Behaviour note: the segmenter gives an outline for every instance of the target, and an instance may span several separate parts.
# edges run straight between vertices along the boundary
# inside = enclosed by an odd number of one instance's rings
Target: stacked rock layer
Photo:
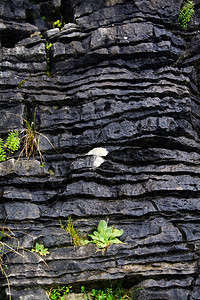
[[[0,111],[0,136],[4,139],[10,130],[24,131],[23,118],[32,122],[36,113],[35,124],[40,136],[40,149],[46,161],[42,168],[38,153],[30,159],[16,157],[0,164],[0,221],[15,234],[22,256],[8,251],[4,261],[8,266],[7,274],[11,289],[6,291],[7,297],[11,293],[12,299],[48,299],[45,289],[52,286],[71,284],[77,291],[82,284],[89,287],[104,286],[110,281],[121,282],[127,288],[143,288],[137,291],[137,299],[155,299],[184,300],[200,298],[199,254],[200,250],[200,192],[200,155],[199,132],[200,127],[199,88],[199,56],[198,3],[196,7],[196,16],[187,30],[181,30],[177,23],[182,0],[72,0],[48,1],[10,0],[0,4],[0,32],[1,38],[0,61],[0,84],[1,88]],[[70,215],[75,222],[75,226],[85,238],[92,232],[100,220],[109,218],[109,224],[125,231],[121,239],[125,243],[110,246],[104,254],[93,245],[74,247],[69,234],[61,228],[60,222],[66,223]],[[36,241],[49,249],[50,254],[43,259],[27,251],[34,248]],[[62,23],[63,29],[53,28],[53,24],[58,18]],[[6,288],[7,282],[2,274],[0,281],[0,287]]]

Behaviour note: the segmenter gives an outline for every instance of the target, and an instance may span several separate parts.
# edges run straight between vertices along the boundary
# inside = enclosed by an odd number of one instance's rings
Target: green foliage
[[[53,28],[61,28],[62,24],[63,23],[59,20],[55,21],[53,24]]]
[[[47,63],[46,68],[46,72],[47,76],[51,76],[50,71],[50,50],[53,44],[48,42],[46,44],[46,65]]]
[[[182,2],[182,7],[179,14],[178,20],[178,24],[183,28],[187,28],[188,24],[192,19],[194,15],[195,11],[194,12],[195,3],[193,1],[187,0]]]
[[[7,151],[11,152],[12,154],[19,149],[20,142],[19,133],[17,130],[13,132],[9,132],[8,135],[8,137],[6,141],[6,144],[3,146],[5,147]]]
[[[19,149],[20,142],[19,133],[17,130],[16,131],[8,133],[8,137],[5,144],[4,143],[3,139],[0,139],[0,162],[5,160],[8,159],[6,154],[9,153],[13,154],[13,153]]]
[[[89,293],[90,292],[86,291],[84,286],[81,287],[81,292],[85,294],[84,295],[85,300],[91,299],[91,297],[95,300],[127,300],[132,299],[127,295],[126,295],[124,290],[121,285],[118,285],[116,289],[113,289],[111,284],[110,288],[101,289],[97,290],[98,289],[91,289],[93,290]],[[90,299],[88,295],[92,296],[90,297]]]
[[[30,75],[28,78],[21,80],[19,84],[18,83],[18,88],[22,88],[22,86],[26,81],[26,80],[30,79]]]
[[[6,153],[4,149],[4,143],[2,139],[0,137],[0,162],[3,161],[7,160],[6,159]]]
[[[48,248],[44,248],[44,245],[42,244],[36,243],[35,248],[30,251],[37,253],[38,253],[42,256],[47,256],[45,255],[49,254]]]
[[[46,46],[46,50],[49,51],[53,44],[52,43],[48,43],[47,41]]]
[[[85,245],[85,241],[81,238],[80,234],[74,227],[74,223],[76,222],[72,222],[71,216],[69,216],[68,219],[68,221],[66,225],[63,225],[61,221],[60,222],[61,228],[68,232],[71,236],[72,242],[73,245],[78,246]]]
[[[103,252],[112,244],[123,243],[116,237],[120,237],[123,233],[123,229],[119,230],[113,227],[108,227],[106,222],[105,220],[101,220],[98,225],[97,230],[98,231],[94,231],[93,234],[89,235],[89,238],[90,236],[92,240],[90,241],[86,241],[86,243],[94,243],[98,246],[97,247],[103,250]]]
[[[49,299],[52,300],[62,300],[65,298],[62,296],[67,295],[72,292],[72,286],[68,285],[69,286],[59,286],[56,288],[51,288],[48,293]]]
[[[22,81],[18,84],[18,88],[19,88],[23,87],[21,86],[27,81],[25,79],[21,80]]]
[[[62,30],[62,27],[66,24],[64,23],[60,20],[56,20],[53,24],[53,28],[60,28],[58,29]]]

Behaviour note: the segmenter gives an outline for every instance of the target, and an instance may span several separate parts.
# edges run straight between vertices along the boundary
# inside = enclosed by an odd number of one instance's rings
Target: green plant
[[[119,230],[113,227],[114,226],[109,227],[108,228],[107,223],[105,220],[101,220],[98,225],[97,230],[98,231],[94,231],[93,234],[89,235],[89,238],[90,236],[92,240],[87,240],[86,243],[92,243],[96,244],[98,248],[102,249],[103,253],[110,245],[111,244],[123,243],[116,237],[120,237],[123,233],[123,229]]]
[[[24,257],[19,251],[20,249],[23,250],[30,252],[32,252],[29,250],[24,248],[20,248],[19,242],[14,233],[11,229],[5,226],[6,221],[5,219],[3,226],[0,226],[0,273],[2,273],[5,277],[7,282],[9,293],[9,299],[11,300],[11,296],[9,279],[6,272],[8,268],[7,264],[4,263],[4,257],[8,256],[8,253],[11,253],[16,254],[22,257],[23,258]],[[49,267],[46,262],[42,259],[42,260],[48,268],[50,268]],[[46,256],[46,253],[47,255],[46,249],[43,249]],[[35,253],[34,253],[37,257],[39,255]],[[1,300],[1,295],[0,298]],[[2,300],[4,299],[3,297]]]
[[[85,294],[84,295],[85,300],[88,300],[88,293],[83,285],[82,287],[81,285],[81,293]]]
[[[13,132],[9,132],[8,135],[8,136],[5,144],[3,141],[3,139],[0,139],[0,162],[5,160],[8,159],[7,154],[7,152],[12,154],[19,149],[20,142],[19,133],[17,130]]]
[[[46,46],[46,50],[49,51],[53,44],[52,43],[48,43],[47,41]]]
[[[62,300],[65,298],[62,296],[67,295],[72,292],[72,286],[68,285],[69,286],[59,286],[56,288],[52,288],[48,291],[48,295],[50,300]]]
[[[2,139],[0,137],[0,162],[3,161],[7,160],[6,159],[6,153],[4,149],[4,143]]]
[[[113,290],[112,285],[110,282],[110,288],[100,289],[98,290],[93,288],[91,292],[86,291],[85,287],[83,285],[81,288],[81,292],[85,294],[84,295],[85,300],[91,299],[91,297],[95,300],[127,300],[131,299],[125,292],[121,284],[118,285],[116,289],[114,289]],[[91,296],[89,299],[89,295]]]
[[[37,253],[38,253],[42,256],[46,256],[46,255],[50,254],[48,250],[48,248],[44,248],[44,245],[42,244],[36,243],[35,248],[34,248],[30,251]]]
[[[40,156],[41,165],[43,168],[44,164],[44,159],[40,149],[40,139],[41,137],[45,138],[55,151],[58,152],[50,141],[45,135],[41,133],[36,130],[35,120],[36,116],[36,106],[34,113],[33,121],[31,124],[29,121],[18,115],[14,114],[13,115],[17,116],[23,120],[26,126],[26,128],[22,131],[22,135],[23,134],[21,139],[22,149],[19,157],[20,159],[21,155],[25,154],[26,158],[28,159],[32,156],[34,157],[36,151],[38,151],[38,152]]]
[[[50,71],[50,50],[53,44],[48,42],[46,44],[46,72],[47,76],[51,76]]]
[[[18,85],[18,88],[21,88],[22,86],[26,81],[24,78],[23,81],[22,79]]]
[[[60,28],[62,26],[62,22],[59,20],[55,21],[53,24],[53,28]]]
[[[19,149],[20,142],[19,133],[17,130],[13,132],[9,132],[8,135],[8,137],[4,146],[8,152],[12,153],[12,154]]]
[[[64,29],[62,27],[66,24],[60,20],[56,20],[53,24],[53,28],[59,28],[60,30]]]
[[[26,80],[30,79],[30,76],[26,79],[21,80],[19,84],[18,83],[18,88],[21,88],[22,86],[26,81]]]
[[[74,223],[76,222],[72,222],[71,216],[69,216],[68,219],[68,221],[66,225],[63,225],[61,221],[60,222],[61,228],[68,232],[71,236],[72,242],[73,245],[78,246],[85,245],[85,241],[81,238],[80,234],[74,227]]]
[[[195,11],[194,10],[195,4],[194,2],[189,0],[186,0],[182,2],[182,6],[178,17],[178,23],[183,29],[187,28],[188,24],[192,19],[194,15]]]

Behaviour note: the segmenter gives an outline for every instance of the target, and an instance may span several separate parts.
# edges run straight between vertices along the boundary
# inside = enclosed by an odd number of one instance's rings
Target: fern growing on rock
[[[19,149],[20,140],[19,136],[19,132],[17,131],[13,131],[15,132],[10,132],[8,133],[8,137],[6,141],[6,144],[4,146],[8,152],[12,153],[12,154]]]
[[[191,21],[193,17],[195,12],[194,9],[195,3],[193,1],[189,0],[185,1],[184,1],[181,9],[179,15],[178,19],[178,23],[181,27],[185,29],[188,25],[190,21]]]
[[[5,161],[6,159],[6,153],[4,149],[4,144],[3,139],[0,138],[0,161]]]
[[[8,135],[5,145],[3,139],[0,139],[0,162],[4,161],[8,159],[7,154],[10,153],[12,154],[19,149],[20,143],[19,132],[17,131],[13,131],[15,132],[9,132]]]

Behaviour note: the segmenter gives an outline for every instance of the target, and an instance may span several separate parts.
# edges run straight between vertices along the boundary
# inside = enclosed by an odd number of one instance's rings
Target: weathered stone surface
[[[20,290],[20,292],[16,290],[12,289],[10,294],[8,289],[6,290],[7,294],[7,296],[12,295],[12,299],[15,300],[48,300],[49,298],[47,294],[44,290],[37,288],[31,288],[33,289],[28,289]]]
[[[21,133],[25,125],[21,117],[32,122],[36,106],[36,130],[44,135],[40,137],[40,148],[45,158],[45,167],[41,169],[39,153],[34,159],[16,158],[0,163],[0,228],[4,223],[11,230],[16,239],[7,239],[15,248],[17,240],[23,257],[6,249],[4,261],[8,266],[7,274],[11,287],[12,300],[48,299],[45,289],[53,286],[71,284],[77,293],[81,285],[87,284],[88,288],[109,286],[109,280],[121,281],[126,288],[144,287],[132,294],[134,299],[196,300],[200,298],[199,260],[200,253],[199,232],[200,201],[199,196],[200,149],[199,140],[200,121],[199,94],[199,4],[196,5],[196,15],[187,30],[182,31],[176,23],[182,0],[75,0],[51,1],[9,0],[0,3],[0,86],[1,90],[0,107],[0,138],[6,139],[8,131],[18,129]],[[69,234],[60,227],[60,221],[65,225],[70,214],[83,238],[87,238],[101,219],[109,219],[109,224],[124,230],[122,240],[125,244],[111,245],[104,254],[93,245],[74,247]],[[39,242],[49,249],[50,254],[44,258],[29,251]],[[53,23],[59,19],[62,23],[63,29],[54,28]],[[1,273],[0,286],[7,288],[7,282]],[[51,77],[46,75],[47,59],[50,69]],[[48,53],[45,46],[47,42],[53,44]]]

